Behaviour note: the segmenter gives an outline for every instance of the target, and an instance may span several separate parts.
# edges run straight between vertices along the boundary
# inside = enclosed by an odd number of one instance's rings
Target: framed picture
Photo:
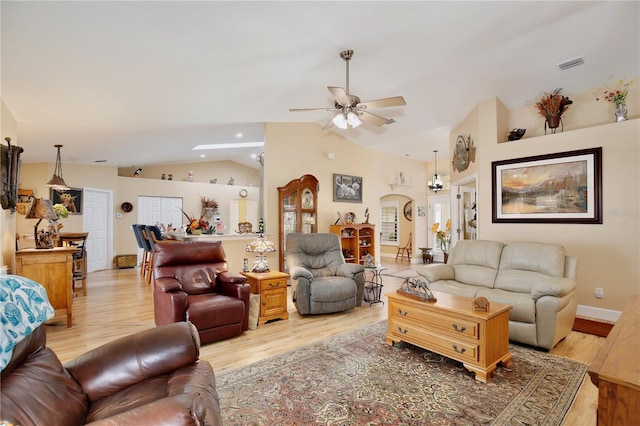
[[[403,214],[406,220],[411,221],[412,221],[412,201],[408,201],[404,206],[403,210]]]
[[[602,224],[602,147],[492,162],[492,223],[565,223]]]
[[[82,214],[82,206],[83,190],[76,188],[71,188],[65,191],[59,192],[53,189],[50,190],[50,198],[53,204],[61,204],[65,206],[71,214]]]
[[[333,174],[334,187],[333,196],[333,202],[343,202],[362,203],[362,199],[363,181],[362,177],[353,176],[338,174]]]

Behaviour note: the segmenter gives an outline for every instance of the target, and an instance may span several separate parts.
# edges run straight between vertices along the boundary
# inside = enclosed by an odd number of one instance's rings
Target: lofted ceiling
[[[480,100],[496,96],[509,108],[532,104],[539,93],[561,87],[566,94],[602,85],[615,79],[640,75],[640,2],[547,2],[329,1],[311,2],[229,1],[117,2],[1,1],[1,97],[18,123],[19,145],[24,147],[23,162],[52,162],[55,157],[54,144],[63,144],[62,161],[89,164],[99,161],[122,167],[227,159],[256,167],[249,154],[260,154],[261,148],[193,151],[194,145],[262,141],[265,122],[313,122],[321,128],[332,116],[330,111],[290,112],[288,108],[329,107],[334,104],[326,86],[345,86],[345,65],[338,52],[349,48],[355,51],[350,67],[350,92],[366,100],[402,95],[408,105],[373,111],[397,122],[380,128],[366,123],[356,129],[333,129],[360,146],[430,162],[435,148],[447,154],[449,133]],[[557,64],[582,55],[585,65],[560,72]]]

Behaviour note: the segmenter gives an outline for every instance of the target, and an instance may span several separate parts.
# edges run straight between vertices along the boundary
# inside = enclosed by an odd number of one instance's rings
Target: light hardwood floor
[[[141,278],[137,269],[101,271],[90,273],[87,280],[87,296],[76,296],[73,301],[73,326],[68,328],[62,318],[52,320],[47,327],[47,343],[64,363],[89,350],[119,337],[155,326],[153,316],[152,287]],[[385,293],[394,292],[402,283],[402,279],[383,276],[383,304],[367,304],[345,313],[303,317],[298,314],[289,296],[289,320],[278,320],[248,331],[237,337],[203,346],[201,350],[201,359],[210,361],[217,373],[236,368],[340,334],[387,318],[387,309]],[[589,364],[604,342],[604,338],[574,331],[549,352]],[[597,389],[590,381],[588,374],[565,421],[565,425],[596,425]],[[414,268],[421,265],[395,262],[383,259],[383,266],[388,267],[386,272]]]

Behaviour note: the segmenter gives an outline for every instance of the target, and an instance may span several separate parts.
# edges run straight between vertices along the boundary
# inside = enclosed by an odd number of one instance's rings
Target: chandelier
[[[60,149],[63,145],[54,145],[57,149],[57,157],[54,172],[52,178],[45,184],[58,192],[65,191],[70,189],[63,179],[62,175],[61,160]]]
[[[428,183],[428,188],[437,193],[438,192],[443,189],[443,183],[441,179],[440,180],[440,176],[437,172],[437,154],[438,150],[434,150],[435,162],[435,172],[432,176],[432,178]]]

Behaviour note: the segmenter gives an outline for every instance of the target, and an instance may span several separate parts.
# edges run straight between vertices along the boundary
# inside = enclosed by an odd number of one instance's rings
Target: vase
[[[443,254],[444,258],[444,263],[447,264],[448,260],[449,254],[448,252],[444,252]]]
[[[191,232],[192,235],[201,235],[202,231],[201,229],[193,229]]]
[[[622,104],[618,105],[617,104],[615,110],[616,122],[625,121],[628,119],[627,116],[628,110],[625,103]]]
[[[560,127],[561,123],[561,117],[559,116],[547,116],[545,122],[545,136],[547,133],[547,127],[550,129],[552,134],[555,133],[557,128]]]

